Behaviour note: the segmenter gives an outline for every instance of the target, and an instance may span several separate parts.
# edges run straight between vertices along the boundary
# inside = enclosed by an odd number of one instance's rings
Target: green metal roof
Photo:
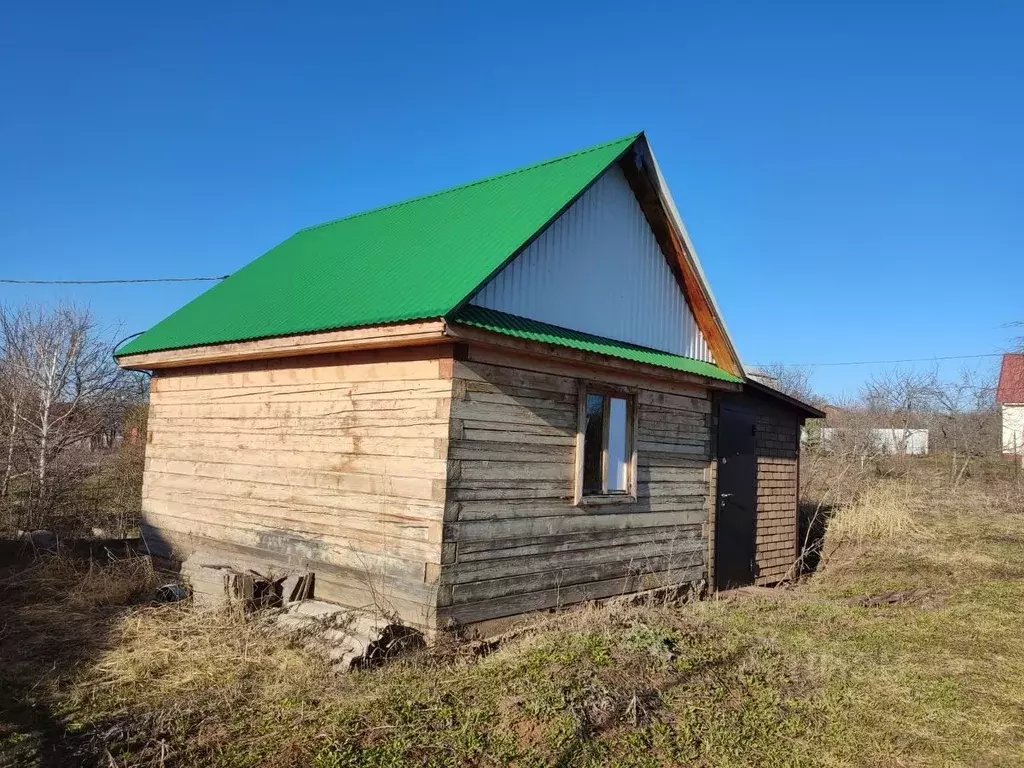
[[[116,351],[120,355],[445,316],[466,299],[565,208],[639,137],[638,134],[461,186],[305,229],[256,259]]]
[[[729,382],[741,383],[743,380],[710,363],[648,348],[563,328],[523,317],[471,305],[466,305],[450,318],[451,322],[458,323],[518,338],[601,354]]]

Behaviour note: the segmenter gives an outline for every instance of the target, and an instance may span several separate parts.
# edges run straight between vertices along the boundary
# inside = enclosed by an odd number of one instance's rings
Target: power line
[[[789,363],[777,364],[785,367],[826,367],[904,363],[917,362],[929,362],[949,360],[986,358],[991,357],[1002,357],[1004,353],[989,353],[966,355],[942,356],[919,358],[914,358],[883,360],[806,363]],[[751,365],[756,367],[774,364],[755,363]]]
[[[130,279],[57,280],[25,279],[16,279],[0,278],[0,283],[7,284],[69,284],[80,285],[158,283],[179,282],[202,282],[219,281],[225,279],[228,275],[223,276],[201,277],[142,278]]]

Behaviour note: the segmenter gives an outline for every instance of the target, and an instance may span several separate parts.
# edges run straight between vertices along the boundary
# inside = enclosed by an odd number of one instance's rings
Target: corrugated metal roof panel
[[[119,355],[444,316],[464,300],[566,206],[638,138],[634,135],[558,158],[415,199],[305,229],[235,273],[118,350]]]
[[[729,382],[742,383],[741,379],[710,363],[572,330],[482,307],[467,305],[452,317],[450,321],[505,335],[609,356],[670,369]]]

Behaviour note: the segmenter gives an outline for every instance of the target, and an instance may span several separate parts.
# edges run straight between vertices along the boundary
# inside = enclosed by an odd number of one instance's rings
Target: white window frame
[[[578,388],[578,405],[573,498],[575,506],[633,503],[637,501],[637,473],[638,389],[584,380],[580,380]],[[626,400],[626,457],[627,477],[626,490],[621,492],[607,492],[607,443],[609,431],[607,422],[610,408],[604,407],[605,421],[602,431],[602,484],[605,492],[598,494],[585,494],[583,481],[585,454],[586,402],[588,394],[600,395],[606,398],[618,398]]]

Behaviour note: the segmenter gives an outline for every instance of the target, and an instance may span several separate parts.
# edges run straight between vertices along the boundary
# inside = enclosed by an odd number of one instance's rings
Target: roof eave
[[[439,317],[431,319],[272,337],[268,338],[145,352],[115,357],[119,366],[126,369],[149,370],[263,359],[282,358],[330,353],[436,344],[445,341],[444,331],[445,323]]]
[[[800,399],[787,394],[752,379],[747,379],[744,384],[753,390],[784,403],[803,413],[809,418],[826,418],[826,413],[822,410]]]
[[[505,334],[459,323],[450,318],[446,324],[445,335],[456,341],[475,343],[532,356],[548,358],[554,361],[642,376],[652,379],[696,386],[724,391],[736,392],[742,389],[742,384],[664,367],[576,349],[546,342],[516,338]]]

